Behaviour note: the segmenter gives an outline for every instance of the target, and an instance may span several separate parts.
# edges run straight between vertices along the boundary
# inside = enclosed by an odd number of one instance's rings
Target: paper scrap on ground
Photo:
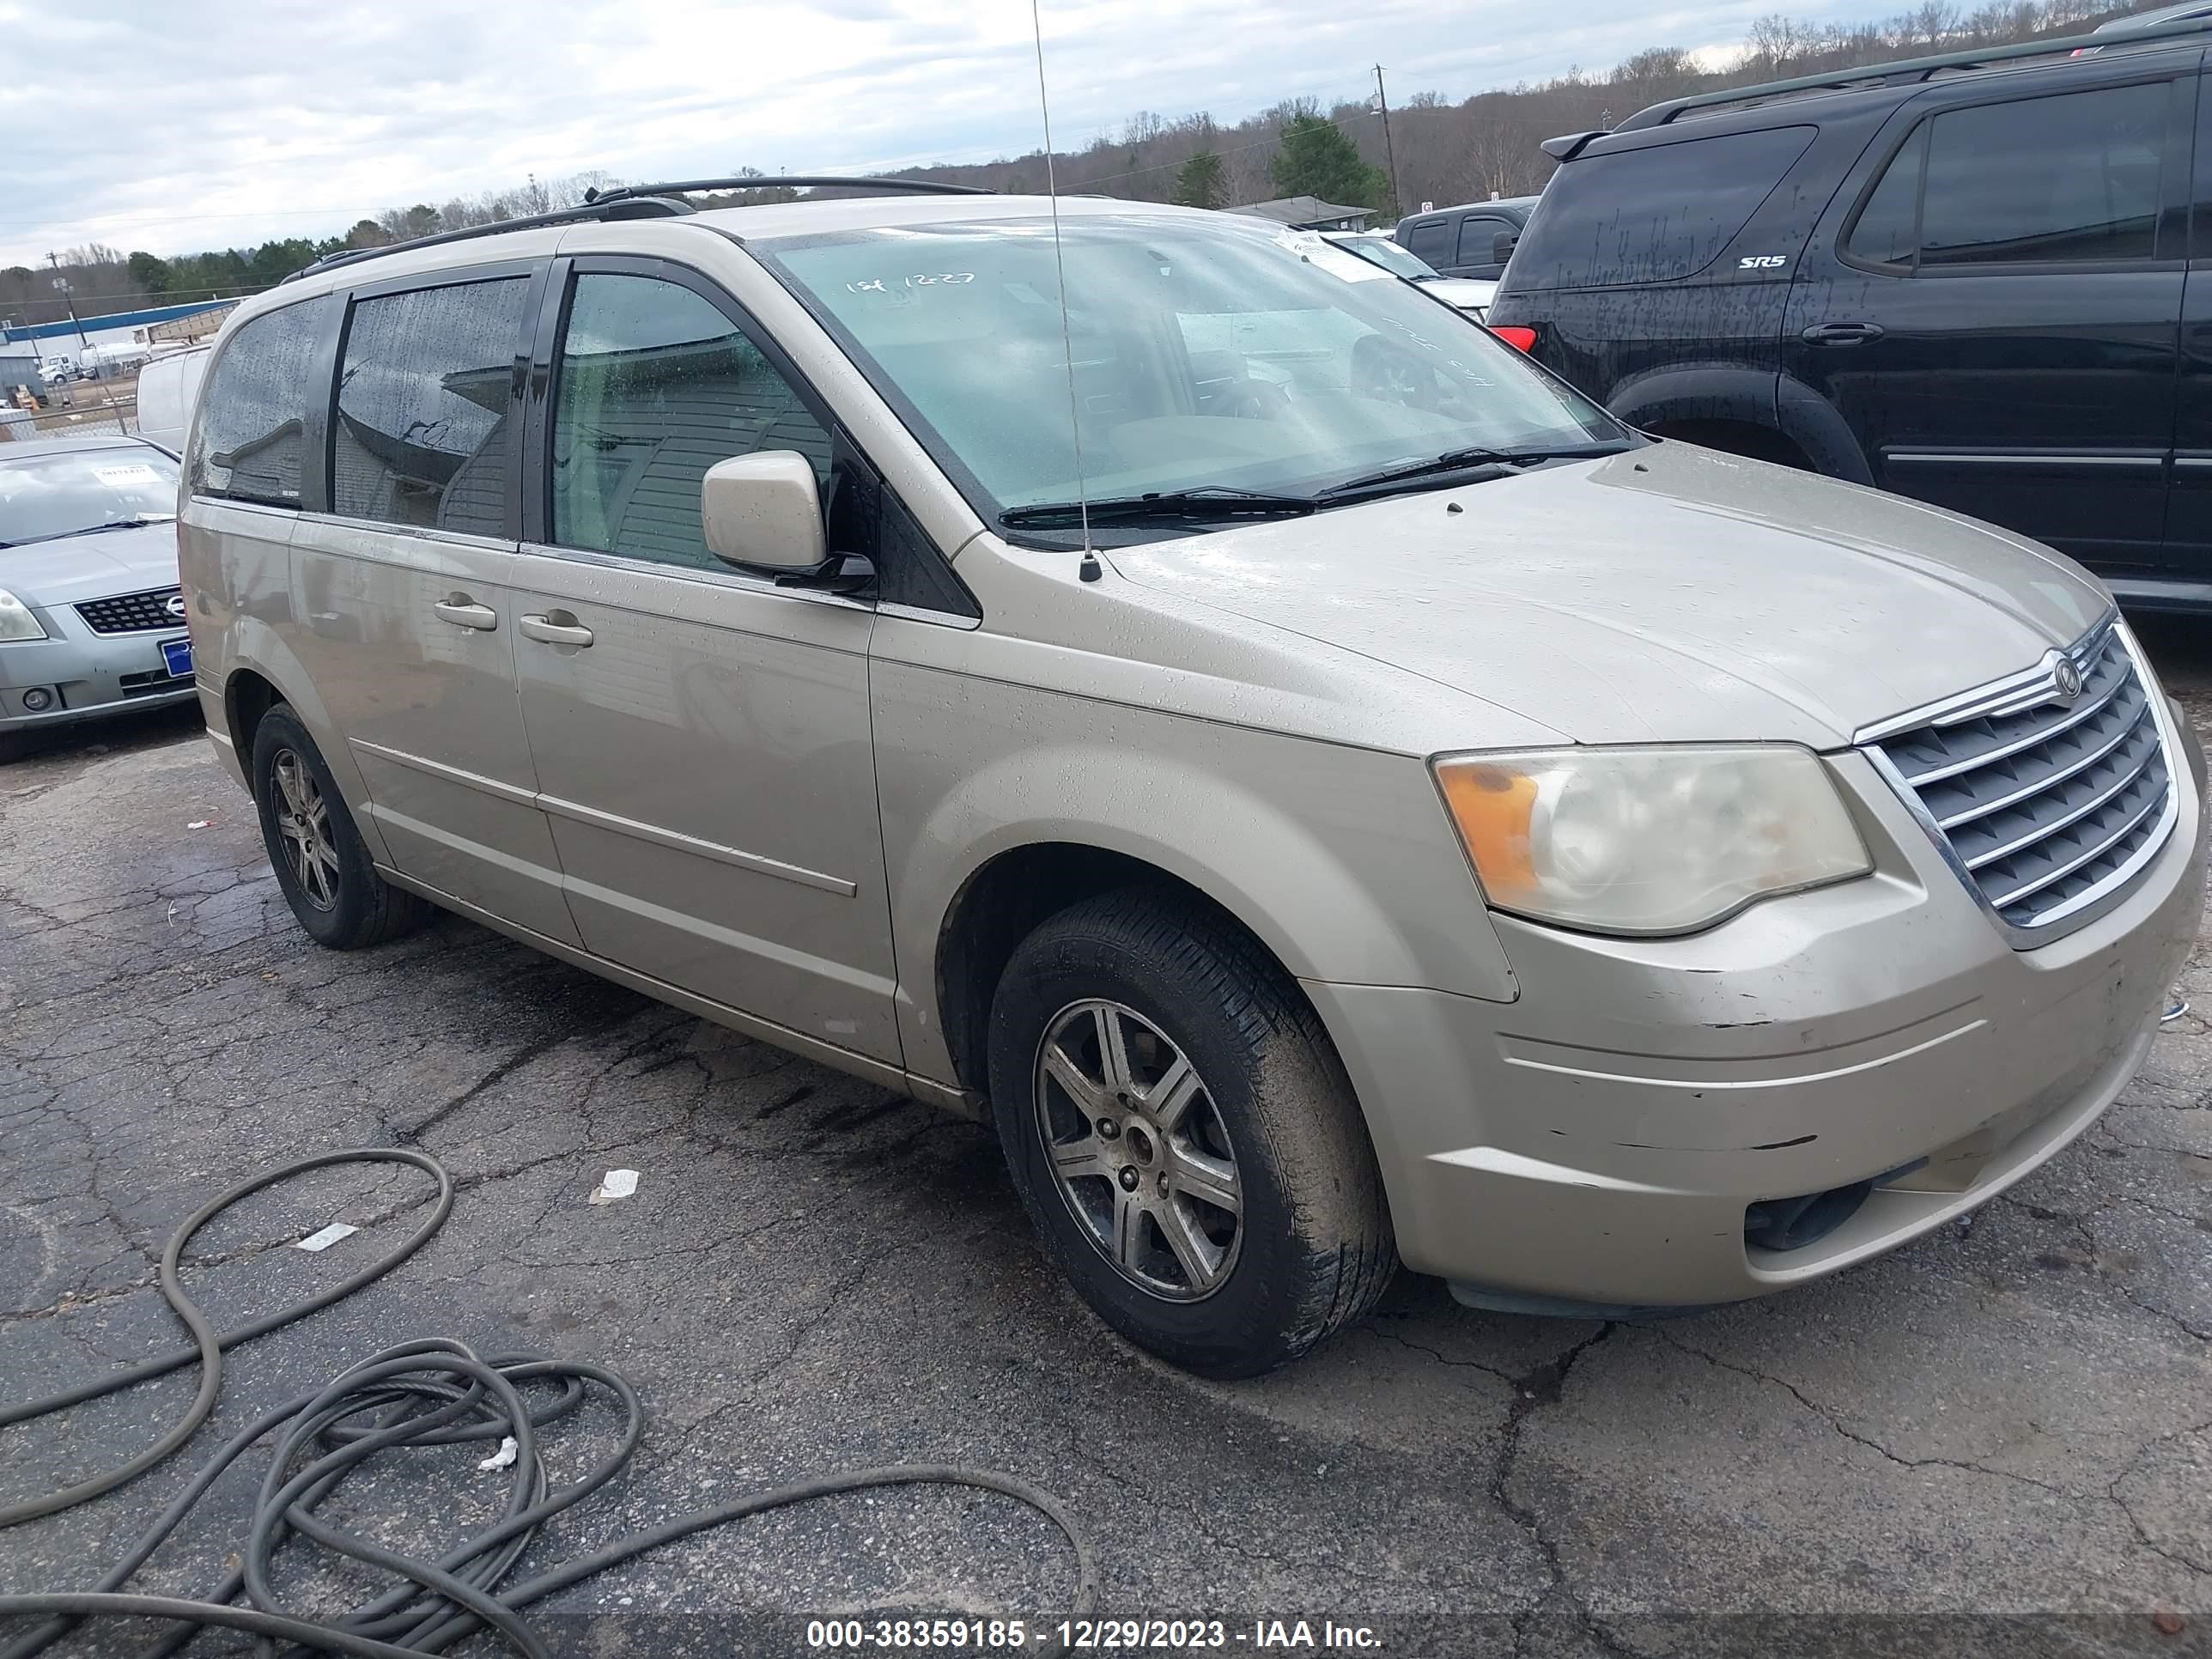
[[[295,1248],[312,1252],[319,1252],[350,1236],[358,1231],[357,1227],[343,1223],[333,1223],[297,1243]]]
[[[210,820],[198,820],[189,822],[186,828],[196,830],[209,828]]]
[[[617,1169],[606,1171],[600,1182],[589,1196],[588,1202],[594,1205],[605,1205],[632,1195],[637,1188],[640,1175],[635,1170]]]
[[[517,1441],[512,1437],[504,1437],[497,1452],[477,1464],[477,1468],[482,1472],[494,1471],[509,1467],[517,1461],[519,1451]]]

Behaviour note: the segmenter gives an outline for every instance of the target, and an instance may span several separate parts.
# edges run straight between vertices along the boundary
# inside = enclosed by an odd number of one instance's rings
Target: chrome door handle
[[[456,594],[453,599],[434,604],[433,611],[445,621],[464,628],[485,631],[495,630],[497,625],[497,614],[488,606],[471,601],[465,595]]]
[[[1816,325],[1804,328],[1801,332],[1801,338],[1809,344],[1847,347],[1863,344],[1881,338],[1885,331],[1879,325],[1863,322],[1837,322]]]
[[[579,624],[564,611],[547,614],[524,615],[519,621],[520,630],[526,637],[545,643],[586,648],[593,643],[594,635],[591,629]]]

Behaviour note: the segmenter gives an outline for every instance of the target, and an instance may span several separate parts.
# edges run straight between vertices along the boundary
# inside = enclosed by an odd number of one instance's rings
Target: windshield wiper
[[[1339,502],[1346,497],[1403,482],[1416,480],[1434,475],[1487,466],[1519,467],[1556,459],[1586,459],[1617,453],[1632,446],[1618,444],[1596,444],[1553,448],[1499,450],[1484,447],[1461,448],[1421,460],[1404,463],[1349,479],[1321,492],[1316,499],[1324,504]]]
[[[52,535],[30,538],[31,542],[43,542],[92,533],[118,528],[137,527],[154,523],[174,521],[175,514],[149,514],[115,520],[58,532]],[[0,547],[31,544],[0,543]]]
[[[1320,503],[1313,497],[1247,490],[1219,486],[1204,486],[1182,490],[1091,500],[1087,504],[1088,517],[1092,524],[1122,525],[1164,520],[1212,521],[1247,518],[1294,516],[1314,513]],[[1007,527],[1075,528],[1082,524],[1086,504],[1070,501],[1021,505],[1000,512],[998,521]]]

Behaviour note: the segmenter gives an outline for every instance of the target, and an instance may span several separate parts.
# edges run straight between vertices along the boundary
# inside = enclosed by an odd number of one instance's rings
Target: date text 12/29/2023
[[[1377,1651],[1385,1644],[1370,1626],[1338,1623],[1331,1619],[1258,1619],[1234,1623],[1220,1620],[1186,1619],[1099,1618],[1058,1621],[976,1618],[870,1620],[848,1618],[810,1620],[806,1626],[807,1644],[816,1650],[930,1650],[1013,1655],[1029,1650],[1068,1652],[1188,1652],[1208,1650]]]

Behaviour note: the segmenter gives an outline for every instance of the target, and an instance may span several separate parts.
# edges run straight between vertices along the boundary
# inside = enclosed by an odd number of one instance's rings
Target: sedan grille
[[[2178,804],[2153,687],[2139,667],[2125,634],[2108,622],[2066,653],[2051,652],[2039,667],[1861,734],[1861,747],[1899,789],[1973,890],[2023,949],[2059,936],[2114,903],[2142,876],[2177,822]]]
[[[186,624],[183,615],[169,609],[169,602],[180,595],[177,586],[80,603],[75,608],[90,629],[102,635],[180,629]]]

